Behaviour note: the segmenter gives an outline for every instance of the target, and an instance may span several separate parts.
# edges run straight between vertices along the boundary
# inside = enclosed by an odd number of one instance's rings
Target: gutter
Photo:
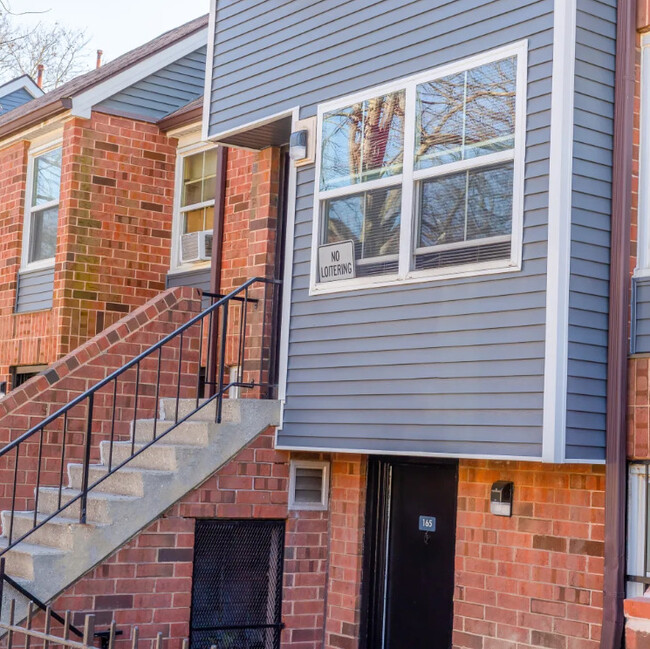
[[[178,111],[157,121],[156,124],[161,130],[166,132],[171,130],[177,128],[201,121],[203,114],[203,108],[201,104],[193,108],[184,112]]]
[[[6,138],[30,127],[38,124],[46,120],[61,114],[71,109],[72,105],[72,98],[65,97],[52,103],[30,112],[22,116],[12,120],[0,127],[0,140]]]
[[[625,595],[626,499],[626,472],[628,337],[628,323],[630,304],[630,269],[631,203],[632,189],[636,27],[636,0],[618,0],[617,20],[613,156],[610,262],[609,335],[608,348],[606,443],[605,524],[603,606],[601,649],[618,649],[622,646],[624,626],[623,602]]]

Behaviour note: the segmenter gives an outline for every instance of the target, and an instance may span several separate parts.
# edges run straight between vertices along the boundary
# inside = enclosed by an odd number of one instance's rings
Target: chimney
[[[37,69],[37,80],[36,82],[38,87],[42,89],[43,81],[44,65],[42,64],[38,64]]]
[[[101,67],[102,63],[103,50],[99,49],[97,51],[96,65],[96,69],[98,69]]]

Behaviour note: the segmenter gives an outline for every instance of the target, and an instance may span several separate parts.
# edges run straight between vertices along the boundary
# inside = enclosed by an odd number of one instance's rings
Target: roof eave
[[[26,114],[11,121],[0,127],[0,140],[3,140],[24,130],[34,126],[46,120],[54,117],[71,109],[73,101],[69,98],[62,98],[36,110]]]
[[[156,124],[162,131],[168,131],[201,121],[203,113],[203,109],[202,104],[196,107],[187,111],[178,114],[174,113],[159,120]]]

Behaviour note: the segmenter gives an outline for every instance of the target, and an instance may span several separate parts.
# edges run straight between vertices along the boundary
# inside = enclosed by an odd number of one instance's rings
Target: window
[[[326,510],[328,505],[329,462],[320,461],[292,460],[290,464],[289,508],[296,510]]]
[[[216,147],[199,149],[195,146],[178,158],[177,198],[177,206],[174,233],[175,247],[176,253],[174,257],[176,266],[195,262],[208,261],[210,257],[214,215],[216,182]]]
[[[521,257],[521,226],[523,206],[523,173],[526,58],[525,42],[319,107],[319,133],[312,261],[312,291],[327,291],[399,281],[519,269]],[[343,270],[330,264],[344,263]]]
[[[650,147],[648,143],[648,133],[650,133],[650,34],[641,34],[641,86],[640,127],[639,162],[639,187],[638,198],[639,204],[638,227],[637,266],[635,270],[635,276],[650,277],[650,195],[648,178],[650,178]]]
[[[53,264],[56,251],[61,173],[62,147],[55,147],[30,157],[28,168],[27,205],[23,249],[23,268],[28,269],[50,266]]]
[[[36,376],[48,368],[46,365],[40,365],[38,366],[22,366],[10,368],[12,389],[19,387],[33,377]]]

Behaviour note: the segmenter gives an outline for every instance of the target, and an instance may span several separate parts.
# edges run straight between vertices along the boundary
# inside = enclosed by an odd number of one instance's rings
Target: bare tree
[[[0,0],[0,77],[4,80],[24,74],[28,74],[36,79],[39,65],[44,65],[43,90],[50,90],[89,69],[89,64],[87,47],[89,40],[82,31],[68,28],[58,23],[50,24],[39,23],[35,26],[29,27],[17,23],[14,17],[26,13],[41,13],[39,12],[22,12],[18,14],[13,12],[6,0]]]

